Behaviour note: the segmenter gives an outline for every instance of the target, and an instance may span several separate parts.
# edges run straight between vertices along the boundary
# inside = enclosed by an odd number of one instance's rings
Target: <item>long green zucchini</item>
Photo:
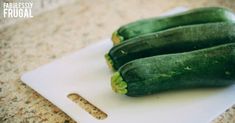
[[[137,59],[151,56],[171,53],[175,53],[189,51],[204,48],[226,43],[235,42],[235,23],[221,22],[217,23],[212,23],[192,25],[185,26],[173,28],[155,33],[152,33],[138,37],[130,39],[129,40],[113,47],[111,49],[108,54],[105,55],[106,60],[112,69],[116,70],[126,63],[133,60]]]
[[[225,8],[217,7],[208,7],[204,8],[200,8],[194,9],[171,16],[162,17],[158,17],[140,20],[130,23],[121,27],[116,31],[114,32],[112,36],[112,40],[114,44],[115,45],[134,37],[145,34],[153,32],[155,32],[179,26],[197,24],[215,22],[221,22],[225,21],[230,22],[235,22],[235,15],[229,10]]]
[[[235,77],[235,43],[231,43],[229,44],[225,44],[209,48],[202,49],[189,52],[172,54],[162,55],[139,59],[130,62],[121,67],[112,77],[111,80],[112,89],[116,92],[120,94],[124,94],[130,96],[137,96],[146,95],[169,90],[173,90],[191,88],[215,87],[226,86],[234,83]]]

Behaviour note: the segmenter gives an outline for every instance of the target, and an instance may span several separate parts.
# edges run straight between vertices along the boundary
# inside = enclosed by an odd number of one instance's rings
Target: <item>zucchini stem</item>
[[[112,41],[114,45],[120,44],[123,40],[124,38],[123,37],[119,35],[117,31],[115,31],[114,33],[113,31],[112,37]]]
[[[123,79],[119,72],[115,72],[111,78],[111,82],[112,90],[117,93],[120,94],[126,94],[127,92],[127,84]]]
[[[113,71],[115,71],[114,67],[113,66],[113,62],[108,53],[106,54],[105,55],[106,63],[107,63],[109,68]]]

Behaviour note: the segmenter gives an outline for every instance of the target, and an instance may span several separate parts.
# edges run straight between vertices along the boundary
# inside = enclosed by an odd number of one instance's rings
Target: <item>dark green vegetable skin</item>
[[[224,8],[218,7],[208,7],[206,8],[202,8],[194,9],[178,14],[170,16],[163,17],[159,17],[147,19],[140,20],[123,26],[118,29],[117,34],[119,36],[121,36],[123,41],[134,37],[152,32],[155,32],[179,26],[197,24],[215,22],[220,22],[225,21],[234,22],[235,20],[235,15],[229,10]]]
[[[182,52],[194,50],[213,46],[233,42],[235,42],[235,23],[219,22],[220,23],[215,23],[201,24],[178,27],[155,33],[151,33],[143,36],[130,39],[130,41],[127,41],[113,47],[111,49],[107,55],[110,58],[106,61],[111,62],[113,68],[116,70],[126,63],[135,59],[147,57],[157,55]]]
[[[231,43],[208,48],[202,49],[189,52],[172,54],[155,56],[136,60],[130,62],[121,67],[115,75],[119,74],[121,76],[112,78],[112,83],[113,89],[121,90],[126,89],[122,94],[125,94],[129,96],[137,96],[146,95],[168,90],[181,89],[187,88],[208,87],[215,87],[226,86],[234,83],[235,77],[235,43]],[[120,86],[120,80],[123,83],[121,84],[126,86]]]

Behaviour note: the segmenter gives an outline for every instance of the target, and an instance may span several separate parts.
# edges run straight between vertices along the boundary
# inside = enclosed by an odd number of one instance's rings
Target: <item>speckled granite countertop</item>
[[[189,8],[193,8],[203,6],[224,6],[233,9],[235,12],[235,0],[200,0],[196,1],[192,0],[172,0],[171,2],[163,0],[128,0],[117,0],[113,1],[109,0],[101,0],[97,1],[89,0],[80,0],[71,4],[67,4],[54,10],[47,12],[5,28],[0,29],[0,122],[13,123],[43,122],[48,123],[63,123],[74,122],[73,120],[52,104],[20,81],[20,76],[25,72],[34,69],[55,59],[84,47],[101,39],[109,37],[114,30],[121,25],[140,18],[155,16],[177,6],[184,6]],[[214,123],[235,123],[235,106],[233,106],[215,120]],[[92,107],[83,100],[79,99],[79,103],[92,114],[98,117],[102,116],[96,109]]]

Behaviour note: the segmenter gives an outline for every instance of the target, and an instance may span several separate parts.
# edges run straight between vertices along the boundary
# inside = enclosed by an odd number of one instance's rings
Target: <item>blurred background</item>
[[[105,38],[110,38],[112,32],[122,25],[138,19],[158,16],[165,12],[178,7],[184,7],[189,9],[207,6],[223,6],[235,11],[235,0],[169,0],[113,0],[0,0],[0,73],[0,123],[25,123],[32,122],[59,123],[65,123],[74,122],[73,120],[48,101],[20,81],[20,76],[25,72],[36,68],[64,55],[78,50],[82,48]],[[33,2],[32,12],[33,18],[3,18],[3,2],[13,3],[11,2]],[[223,114],[213,121],[215,123],[235,123],[235,106],[229,109]],[[79,98],[79,103],[89,112],[93,115],[97,115],[97,117],[102,117],[102,114],[84,100]]]

